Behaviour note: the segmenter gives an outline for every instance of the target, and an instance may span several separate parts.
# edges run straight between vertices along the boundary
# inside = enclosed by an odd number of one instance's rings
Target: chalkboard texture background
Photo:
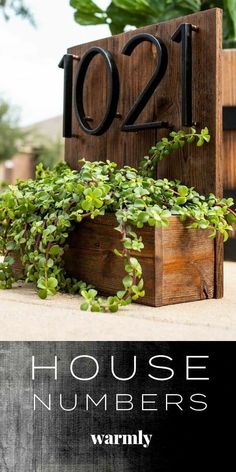
[[[0,472],[146,472],[199,471],[231,469],[227,466],[234,452],[233,444],[234,438],[231,428],[234,424],[235,403],[233,395],[235,343],[191,342],[166,343],[122,342],[21,342],[1,342],[0,347]],[[126,434],[135,434],[139,430],[153,435],[149,448],[136,445],[104,446],[94,446],[91,440],[90,434]],[[90,382],[76,380],[70,373],[70,363],[74,357],[85,354],[95,357],[99,364],[99,374]],[[185,369],[186,355],[209,355],[208,368],[209,381],[186,381]],[[171,365],[175,372],[174,377],[167,381],[156,381],[147,376],[151,371],[148,361],[153,356],[163,354],[172,358]],[[133,396],[134,407],[132,411],[116,411],[114,399],[116,393],[127,393]],[[208,406],[205,411],[197,412],[190,410],[189,396],[198,392],[206,393]],[[157,393],[158,411],[142,411],[141,406],[141,393]],[[37,365],[53,365],[55,354],[58,358],[58,381],[54,380],[54,372],[49,370],[37,371],[33,382],[31,364],[33,354]],[[128,381],[119,381],[111,375],[110,362],[110,355],[115,356],[115,369],[118,376],[127,377],[131,374],[133,366],[133,356],[137,355],[137,372],[135,377]],[[87,411],[84,409],[86,393],[97,400],[107,392],[108,408],[105,412],[102,404]],[[183,396],[183,411],[174,405],[166,412],[164,406],[166,393],[171,394],[177,393]],[[74,411],[66,412],[59,408],[59,393],[63,394],[67,408],[73,404],[74,393],[78,393],[78,406]],[[33,397],[35,393],[47,403],[48,393],[52,394],[52,410],[49,411],[38,402],[35,412],[33,406]],[[94,365],[74,364],[76,375],[83,376],[94,371]],[[205,376],[206,372],[200,371],[201,376]]]

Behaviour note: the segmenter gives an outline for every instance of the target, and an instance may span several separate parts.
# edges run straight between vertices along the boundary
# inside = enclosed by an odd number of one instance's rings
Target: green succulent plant
[[[223,25],[224,47],[236,47],[236,0],[142,0],[112,0],[106,9],[100,8],[98,4],[92,0],[70,0],[70,4],[75,10],[74,17],[76,22],[82,25],[91,25],[108,24],[112,35],[121,33],[132,26],[137,28],[186,15],[203,10],[219,7],[223,9]]]
[[[149,155],[141,162],[139,170],[126,166],[120,170],[114,162],[95,162],[81,161],[81,170],[73,170],[65,163],[58,164],[54,170],[44,170],[41,163],[37,168],[36,180],[18,181],[17,185],[9,186],[0,196],[0,254],[2,258],[0,265],[0,288],[10,288],[20,278],[35,285],[39,297],[45,299],[58,291],[81,294],[84,298],[81,309],[101,312],[116,312],[120,306],[124,306],[144,296],[145,290],[142,274],[142,268],[136,256],[144,247],[142,239],[138,234],[137,229],[147,225],[159,228],[168,226],[171,215],[178,216],[182,222],[187,221],[190,228],[209,229],[212,238],[220,232],[226,241],[236,219],[236,214],[232,209],[233,199],[218,199],[211,193],[207,198],[201,195],[193,188],[189,188],[180,182],[154,178],[156,165],[162,159],[188,142],[201,146],[211,140],[206,127],[199,134],[192,128],[187,134],[183,131],[171,132],[168,138],[164,138],[151,148]],[[117,230],[120,234],[123,250],[114,249],[114,253],[123,260],[126,274],[122,281],[123,289],[108,298],[100,297],[94,287],[70,277],[66,274],[64,266],[64,255],[69,234],[84,218],[95,218],[106,213],[113,213],[117,221]],[[21,260],[23,271],[20,276],[16,275],[14,263],[17,256]]]

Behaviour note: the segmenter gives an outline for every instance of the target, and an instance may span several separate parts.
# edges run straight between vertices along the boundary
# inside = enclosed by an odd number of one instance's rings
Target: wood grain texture
[[[193,185],[200,191],[204,193],[215,191],[220,195],[222,190],[220,145],[222,134],[222,126],[221,109],[222,105],[221,88],[221,14],[220,9],[213,9],[206,12],[202,12],[184,17],[139,29],[137,32],[146,32],[162,38],[168,49],[169,62],[166,74],[137,121],[161,120],[168,121],[177,129],[181,128],[181,72],[180,65],[181,49],[180,45],[171,41],[171,35],[183,21],[195,24],[199,27],[199,31],[193,35],[193,119],[197,121],[199,127],[208,126],[212,137],[211,142],[207,149],[197,149],[192,146],[175,155],[172,159],[167,159],[162,162],[158,172],[159,176],[182,179],[186,184]],[[120,119],[115,119],[109,130],[101,136],[90,136],[83,132],[79,127],[77,119],[73,111],[73,133],[76,137],[66,140],[66,147],[65,158],[73,167],[78,168],[78,159],[84,157],[90,160],[102,160],[111,159],[115,161],[121,166],[126,164],[137,167],[140,161],[154,143],[161,137],[164,131],[156,130],[147,130],[130,133],[120,132]],[[70,48],[68,52],[82,57],[89,48],[96,45],[108,49],[113,55],[119,70],[120,78],[120,98],[118,106],[118,113],[124,118],[144,86],[150,78],[156,64],[156,51],[151,44],[146,42],[137,47],[130,57],[121,54],[122,49],[126,43],[137,31],[126,33]],[[100,120],[106,107],[107,89],[107,80],[105,66],[101,57],[97,56],[90,65],[86,80],[84,95],[86,114],[94,119],[90,126],[95,126]],[[78,62],[74,60],[74,83],[78,67]],[[212,54],[206,55],[206,44]]]
[[[141,298],[138,303],[154,306],[160,306],[204,299],[214,297],[215,291],[215,245],[213,240],[209,239],[209,232],[205,230],[194,230],[188,229],[181,223],[177,217],[172,217],[168,228],[162,229],[156,229],[145,225],[143,229],[137,231],[142,238],[145,246],[141,253],[132,252],[133,256],[137,257],[142,266],[145,289],[145,297]],[[68,248],[65,253],[65,268],[68,275],[91,284],[104,295],[113,295],[117,291],[123,289],[122,278],[126,275],[122,260],[113,253],[114,248],[121,250],[122,246],[119,233],[114,229],[117,223],[113,214],[102,217],[98,217],[93,221],[88,219],[77,225],[77,229],[72,232],[68,240]],[[14,270],[18,275],[22,275],[22,265],[19,259],[14,263]]]
[[[139,260],[142,265],[145,289],[145,297],[137,302],[153,306],[159,306],[214,297],[214,243],[209,237],[209,232],[202,230],[191,230],[184,227],[177,217],[172,217],[168,229],[157,229],[146,226],[138,232],[143,238],[145,249],[140,253],[133,253]],[[113,254],[113,248],[121,249],[120,236],[114,229],[116,222],[113,215],[97,218],[93,221],[83,221],[71,235],[69,239],[69,248],[65,256],[67,273],[77,278],[92,284],[104,294],[114,294],[116,290],[122,290],[122,279],[125,275],[122,260]]]
[[[234,83],[236,75],[236,49],[224,49],[223,52],[223,105],[228,106],[236,106],[236,88]]]
[[[162,231],[163,237],[163,283],[162,304],[166,305],[174,303],[213,298],[215,289],[214,285],[215,281],[214,272],[214,242],[209,237],[209,232],[204,230],[194,230],[188,229],[180,222],[178,218],[171,218],[170,226]]]
[[[223,131],[223,142],[224,164],[223,183],[225,189],[231,189],[236,188],[236,133],[234,130],[230,131]],[[236,87],[235,83],[236,71],[236,49],[228,50],[223,50],[223,105],[228,106],[236,106]]]
[[[236,130],[225,130],[223,133],[223,157],[224,161],[223,166],[223,180],[224,192],[227,197],[235,195],[236,189]],[[236,86],[235,82],[236,72],[236,49],[227,49],[223,51],[223,105],[228,106],[236,106]],[[236,260],[236,236],[235,232],[230,236],[230,240],[226,243],[225,256],[227,260]]]
[[[171,36],[182,22],[192,23],[199,27],[199,31],[193,34],[193,117],[199,128],[208,126],[211,134],[211,141],[207,148],[197,148],[190,145],[168,159],[162,161],[158,169],[158,177],[176,178],[206,194],[212,192],[222,197],[222,30],[222,12],[218,8],[139,29],[138,32],[148,32],[163,39],[168,49],[169,62],[166,74],[137,121],[140,122],[159,120],[169,121],[177,129],[181,128],[181,72],[180,68],[181,46],[171,40]],[[115,119],[111,127],[104,135],[97,137],[87,135],[79,127],[77,119],[73,111],[73,138],[66,139],[65,158],[73,168],[78,168],[78,160],[82,157],[91,160],[114,160],[121,166],[126,165],[137,166],[150,147],[166,133],[162,130],[148,130],[131,133],[120,132],[121,119]],[[149,42],[138,46],[130,57],[121,54],[121,50],[126,43],[137,31],[126,33],[70,48],[68,52],[80,57],[92,46],[100,46],[109,50],[113,55],[119,70],[121,84],[118,110],[123,120],[137,97],[152,75],[156,62],[156,51]],[[84,94],[84,99],[86,114],[92,117],[91,126],[95,126],[100,120],[106,107],[107,93],[107,77],[105,67],[101,57],[96,57],[89,67]],[[223,255],[222,241],[218,240],[215,251],[216,285],[215,296],[220,298],[223,294]],[[78,62],[74,60],[74,83],[78,68]]]

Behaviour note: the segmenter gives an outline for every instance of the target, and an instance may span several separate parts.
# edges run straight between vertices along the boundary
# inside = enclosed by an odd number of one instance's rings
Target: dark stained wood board
[[[154,119],[170,121],[176,130],[181,128],[181,95],[180,62],[181,49],[180,45],[171,41],[171,35],[182,22],[189,22],[199,26],[199,31],[193,34],[193,119],[197,119],[198,127],[208,126],[212,137],[211,142],[207,148],[197,149],[193,146],[183,150],[180,154],[176,153],[175,158],[167,159],[160,164],[158,175],[173,178],[179,178],[189,185],[194,185],[200,191],[206,193],[213,191],[221,195],[222,189],[220,144],[222,136],[221,99],[221,10],[213,9],[206,12],[202,12],[115,36],[71,48],[67,51],[80,57],[92,46],[101,46],[112,52],[119,70],[121,86],[120,99],[118,106],[118,112],[124,117],[151,76],[156,63],[156,51],[150,43],[144,43],[138,47],[130,57],[121,54],[121,50],[131,36],[139,32],[147,32],[163,39],[167,47],[169,56],[169,62],[166,74],[144,110],[138,121],[146,121]],[[79,126],[74,112],[73,114],[73,134],[77,136],[66,140],[66,161],[76,168],[78,159],[84,157],[90,160],[100,160],[111,159],[115,161],[121,166],[125,164],[137,167],[140,161],[150,148],[164,132],[159,130],[147,130],[129,133],[120,131],[120,118],[115,119],[109,130],[101,136],[90,136],[83,132]],[[90,65],[86,80],[85,93],[86,115],[93,117],[92,127],[99,122],[106,107],[107,91],[107,85],[105,74],[105,66],[102,58],[97,56]],[[74,61],[74,77],[78,69],[78,61]]]

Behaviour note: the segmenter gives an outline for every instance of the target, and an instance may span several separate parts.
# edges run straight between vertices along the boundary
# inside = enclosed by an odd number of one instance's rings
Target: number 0
[[[75,85],[75,109],[77,117],[81,127],[85,133],[98,136],[103,134],[111,125],[116,114],[119,95],[119,74],[114,60],[112,54],[108,51],[100,47],[91,47],[84,55],[80,63]],[[83,101],[83,92],[84,84],[88,68],[94,57],[99,54],[104,58],[108,73],[108,103],[106,112],[104,117],[100,123],[96,128],[91,128],[86,118]],[[103,86],[98,83],[98,87]],[[94,97],[94,102],[96,102],[96,97]],[[94,94],[94,91],[90,92]]]

